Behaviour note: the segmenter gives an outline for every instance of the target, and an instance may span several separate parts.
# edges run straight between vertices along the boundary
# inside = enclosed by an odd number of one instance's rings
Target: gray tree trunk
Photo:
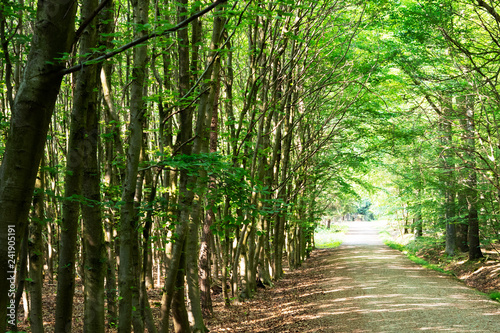
[[[452,126],[451,113],[452,109],[450,104],[449,106],[445,100],[443,111],[443,136],[442,140],[443,148],[442,158],[443,178],[442,176],[443,184],[443,191],[445,199],[445,204],[446,236],[445,252],[451,256],[455,254],[456,248],[456,237],[455,208],[455,180],[453,168],[454,168],[454,164],[452,160]]]

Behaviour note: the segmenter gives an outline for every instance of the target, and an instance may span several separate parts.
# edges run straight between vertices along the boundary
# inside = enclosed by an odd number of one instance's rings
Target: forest
[[[301,265],[315,249],[314,233],[324,218],[339,219],[350,214],[398,220],[406,232],[441,242],[448,256],[466,252],[470,261],[482,258],[482,249],[500,241],[500,129],[495,115],[500,114],[500,3],[495,0],[195,0],[1,0],[0,9],[0,332],[18,332],[18,324],[25,321],[32,332],[47,332],[47,309],[43,307],[48,283],[56,295],[50,332],[75,332],[76,294],[83,293],[83,332],[209,332],[205,321],[213,315],[213,288],[220,288],[226,307],[254,296],[259,285],[270,287],[284,276],[284,264],[292,271]],[[161,304],[152,305],[148,295],[155,290],[161,294]],[[153,316],[151,307],[159,307],[160,318]]]

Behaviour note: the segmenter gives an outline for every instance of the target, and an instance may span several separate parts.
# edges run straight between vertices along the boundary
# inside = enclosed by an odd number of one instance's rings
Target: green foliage
[[[385,244],[390,247],[401,252],[414,262],[426,268],[434,270],[444,274],[453,275],[452,271],[446,271],[437,265],[430,263],[417,255],[422,249],[443,248],[443,242],[441,238],[427,237],[420,237],[416,239],[410,239],[408,238],[395,240],[391,235],[387,228],[379,232]]]
[[[370,211],[370,208],[372,204],[370,201],[371,200],[363,200],[358,207],[357,212],[358,214],[363,215],[365,216],[366,220],[371,221],[375,219],[373,212]]]
[[[410,248],[400,243],[395,242],[393,241],[385,240],[384,243],[388,246],[392,248],[402,252],[404,254],[411,260],[417,264],[418,264],[426,268],[434,270],[439,272],[445,274],[453,275],[453,273],[449,271],[447,271],[439,267],[438,265],[432,264],[416,255],[414,251],[413,253]]]
[[[315,246],[320,249],[327,248],[334,248],[340,246],[342,243],[345,235],[347,231],[348,227],[347,225],[342,225],[333,223],[330,229],[326,229],[325,227],[317,227],[314,234]]]
[[[491,292],[489,295],[490,299],[494,300],[495,301],[500,302],[500,292]]]

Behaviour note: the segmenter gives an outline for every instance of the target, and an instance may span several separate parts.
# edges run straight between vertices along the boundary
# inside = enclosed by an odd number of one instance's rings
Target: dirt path
[[[350,224],[350,229],[345,242],[328,260],[332,271],[330,276],[323,281],[322,286],[331,297],[324,301],[324,307],[320,314],[331,318],[331,332],[413,332],[422,331],[439,332],[443,331],[454,332],[500,332],[500,306],[454,279],[424,268],[411,262],[399,252],[384,246],[377,236],[377,232],[369,221]]]
[[[305,263],[301,269],[287,274],[287,278],[277,284],[276,288],[259,293],[254,301],[243,304],[238,310],[233,309],[220,313],[220,326],[217,319],[210,325],[213,332],[399,332],[500,332],[500,305],[452,278],[416,265],[399,252],[386,247],[378,238],[374,224],[369,222],[350,223],[350,230],[343,245],[337,249],[316,251],[312,259]]]

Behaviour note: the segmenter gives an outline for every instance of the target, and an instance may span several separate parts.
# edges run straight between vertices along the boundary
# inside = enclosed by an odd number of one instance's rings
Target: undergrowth
[[[385,244],[392,248],[400,251],[404,254],[411,260],[416,263],[422,266],[445,274],[454,275],[454,273],[450,271],[442,269],[439,265],[433,264],[422,258],[417,255],[421,250],[426,249],[432,249],[440,246],[440,241],[434,238],[430,237],[421,237],[415,240],[415,239],[410,240],[407,238],[403,238],[399,241],[395,241],[387,230],[382,230],[380,233]],[[443,260],[444,258],[440,258]]]
[[[490,299],[494,300],[495,301],[500,302],[500,292],[491,292],[489,295]]]
[[[448,254],[443,254],[444,242],[442,239],[430,236],[420,237],[416,239],[410,235],[395,237],[392,236],[387,229],[380,231],[380,234],[385,244],[392,248],[400,251],[408,257],[412,261],[426,268],[432,269],[439,272],[457,277],[454,271],[444,269],[439,265],[444,266],[457,260],[460,256],[454,258],[447,255]],[[500,292],[496,291],[484,294],[489,296],[489,298],[500,303]],[[418,255],[427,257],[439,264],[428,263],[428,261],[420,257]],[[465,259],[463,255],[461,259]]]
[[[324,249],[325,248],[334,248],[339,246],[343,243],[344,236],[348,229],[348,225],[336,224],[332,224],[329,230],[328,228],[321,226],[317,227],[315,231],[315,244],[316,248]]]
[[[416,255],[416,252],[411,251],[407,246],[398,243],[393,241],[389,241],[387,240],[383,242],[390,247],[394,249],[398,250],[405,254],[409,259],[418,264],[426,268],[427,268],[446,274],[454,275],[453,272],[445,270],[441,268],[437,265],[430,263],[424,259],[421,258]]]

